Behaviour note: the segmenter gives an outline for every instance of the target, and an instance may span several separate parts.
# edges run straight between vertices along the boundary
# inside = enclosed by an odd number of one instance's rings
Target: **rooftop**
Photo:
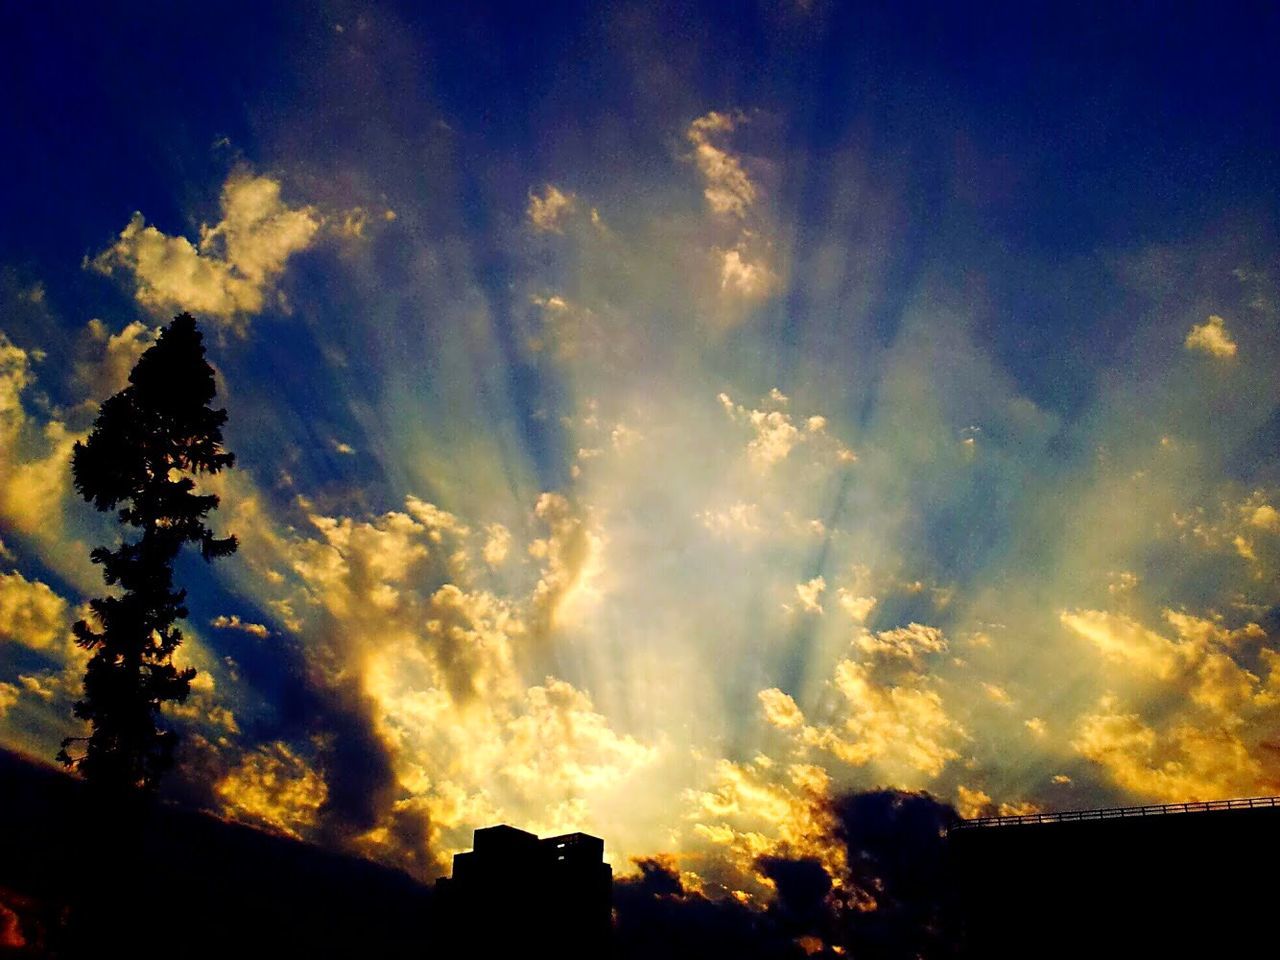
[[[1186,813],[1280,807],[1280,796],[1260,797],[1093,809],[1012,816],[1000,816],[977,818],[959,821],[952,829],[957,830],[965,829],[1112,819],[1135,817],[1147,817]]]

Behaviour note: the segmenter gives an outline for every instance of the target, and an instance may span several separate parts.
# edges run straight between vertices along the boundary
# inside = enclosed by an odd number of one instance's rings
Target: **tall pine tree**
[[[221,447],[226,411],[209,408],[216,395],[215,380],[194,318],[185,312],[174,318],[134,366],[126,388],[103,402],[89,438],[75,445],[72,466],[76,490],[99,510],[118,509],[119,522],[140,532],[114,549],[101,546],[91,551],[92,562],[102,565],[105,583],[119,591],[89,601],[99,629],[83,620],[73,626],[77,644],[93,652],[84,679],[84,698],[75,704],[75,715],[91,724],[91,735],[64,739],[58,759],[92,782],[119,790],[152,789],[172,763],[177,734],[161,725],[161,705],[186,700],[196,670],[175,668],[172,657],[183,637],[175,622],[187,615],[185,589],[173,589],[173,563],[184,544],[197,543],[207,562],[236,550],[236,537],[216,538],[204,522],[219,503],[218,496],[197,494],[195,477],[233,466],[235,456]],[[67,749],[79,742],[84,751],[75,757]]]

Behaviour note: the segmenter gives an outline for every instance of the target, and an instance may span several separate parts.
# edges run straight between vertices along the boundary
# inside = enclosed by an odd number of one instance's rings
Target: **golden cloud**
[[[0,639],[43,651],[57,651],[64,645],[69,635],[70,620],[67,602],[44,583],[25,579],[19,572],[0,574]]]
[[[1197,350],[1222,359],[1233,358],[1237,352],[1237,345],[1228,332],[1222,317],[1212,314],[1204,324],[1194,325],[1185,337],[1184,346],[1189,350]]]
[[[313,206],[290,207],[282,201],[279,181],[240,170],[233,172],[224,185],[220,200],[222,219],[212,226],[201,225],[198,245],[181,236],[170,236],[147,224],[141,212],[135,213],[114,244],[91,261],[93,267],[106,275],[123,268],[136,282],[136,302],[153,311],[189,310],[230,323],[246,314],[259,313],[290,257],[311,246],[324,220]]]
[[[704,195],[711,210],[718,215],[744,217],[756,199],[757,189],[745,171],[739,158],[713,142],[734,130],[741,119],[732,115],[713,111],[694,120],[686,131],[686,137],[694,148],[694,160],[706,184]]]
[[[214,790],[224,803],[224,815],[254,823],[297,838],[305,836],[316,824],[327,795],[327,787],[321,775],[287,743],[277,741],[248,752],[216,783]]]
[[[576,205],[576,196],[571,193],[566,193],[549,183],[544,186],[541,197],[530,192],[526,214],[529,222],[536,231],[562,233],[564,219],[572,213]]]

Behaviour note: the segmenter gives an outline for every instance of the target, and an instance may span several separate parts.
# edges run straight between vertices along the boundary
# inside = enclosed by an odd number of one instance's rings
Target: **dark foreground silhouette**
[[[177,621],[187,616],[185,589],[175,588],[172,567],[184,544],[198,544],[206,562],[236,551],[236,537],[217,538],[205,523],[220,497],[196,493],[198,477],[219,473],[236,459],[222,448],[222,429],[228,413],[209,407],[216,394],[214,370],[206,360],[202,336],[192,315],[182,312],[161,331],[156,342],[141,355],[130,374],[128,386],[103,402],[88,439],[75,442],[71,467],[76,490],[100,511],[115,511],[126,532],[122,543],[92,549],[89,559],[102,567],[104,582],[117,590],[89,601],[93,616],[73,624],[75,643],[91,652],[83,683],[84,696],[74,704],[74,715],[92,726],[90,735],[64,738],[58,759],[93,783],[117,793],[154,789],[172,764],[179,734],[161,721],[163,704],[185,701],[196,673],[193,667],[176,668],[172,657],[184,638]]]
[[[1249,808],[1146,807],[1126,812],[1107,810],[1085,818],[1038,823],[1023,817],[1011,822],[953,830],[949,837],[970,956],[988,958],[1037,957],[1242,957],[1274,955],[1277,890],[1273,869],[1280,860],[1280,807],[1268,804]]]
[[[0,953],[47,957],[122,955],[133,957],[308,956],[331,957],[570,957],[569,948],[599,917],[600,850],[595,839],[572,835],[591,905],[581,917],[562,904],[530,920],[529,905],[546,904],[549,889],[539,866],[491,874],[484,882],[486,899],[465,910],[399,871],[160,803],[127,809],[103,805],[88,785],[58,770],[0,750]],[[770,858],[758,865],[777,885],[778,901],[765,911],[686,890],[678,873],[662,859],[640,861],[640,874],[613,882],[607,957],[675,959],[733,957],[737,960],[792,960],[812,955],[834,957],[833,946],[868,957],[951,957],[953,937],[942,910],[942,839],[955,811],[923,795],[883,791],[840,798],[834,810],[839,832],[826,840],[845,845],[859,882],[878,885],[880,910],[872,914],[845,911],[821,865],[810,859]]]
[[[430,890],[398,871],[197,813],[154,803],[128,804],[106,801],[87,782],[0,750],[0,942],[17,955],[69,957],[357,957],[422,956],[430,909]]]
[[[436,891],[393,869],[171,806],[107,804],[85,782],[0,749],[0,955],[39,957],[510,957],[780,960],[846,957],[874,960],[1026,957],[1229,957],[1258,955],[1257,944],[1270,944],[1275,885],[1266,876],[1280,853],[1280,807],[1121,817],[1058,823],[965,827],[952,808],[925,795],[884,790],[834,799],[830,844],[842,845],[854,887],[837,887],[815,859],[771,857],[756,865],[776,886],[776,899],[763,911],[688,889],[672,862],[660,857],[638,860],[639,874],[614,881],[610,892],[600,839],[577,834],[543,840],[509,827],[477,832],[476,853],[459,855],[453,879]]]
[[[439,923],[438,933],[451,947],[451,955],[468,956],[486,954],[498,957],[520,957],[536,945],[542,945],[558,960],[596,960],[609,955],[611,946],[611,867],[603,861],[604,840],[580,833],[543,838],[505,824],[474,831],[474,851],[454,855],[452,877],[440,880],[436,888]]]

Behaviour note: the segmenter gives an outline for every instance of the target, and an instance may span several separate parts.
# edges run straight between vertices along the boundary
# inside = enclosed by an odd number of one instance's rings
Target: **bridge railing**
[[[1130,817],[1141,817],[1212,811],[1280,807],[1280,796],[1259,797],[1107,808],[1007,816],[998,816],[975,818],[961,821],[951,829],[958,829],[1099,820]]]

